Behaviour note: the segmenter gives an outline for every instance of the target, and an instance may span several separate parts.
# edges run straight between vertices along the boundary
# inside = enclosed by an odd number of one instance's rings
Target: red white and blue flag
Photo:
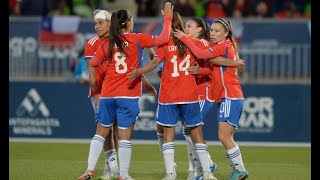
[[[41,22],[39,36],[39,41],[40,45],[59,47],[69,47],[73,46],[76,40],[76,36],[77,34],[80,21],[80,18],[77,16],[55,16],[51,17],[43,17],[41,18]]]

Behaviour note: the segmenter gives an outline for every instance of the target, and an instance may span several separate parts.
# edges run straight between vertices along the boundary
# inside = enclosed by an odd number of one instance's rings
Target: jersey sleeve
[[[95,50],[94,52],[94,47],[90,44],[87,42],[85,46],[84,55],[84,60],[89,60],[93,57]]]
[[[207,49],[202,49],[198,47],[197,46],[193,41],[193,40],[186,35],[183,35],[180,39],[181,41],[187,45],[190,50],[196,57],[196,58],[201,59],[208,59],[215,58],[215,57],[223,55],[224,50],[223,50],[220,48],[215,48],[215,46],[206,48]]]
[[[164,22],[162,30],[160,34],[161,35],[155,36],[143,34],[138,34],[139,36],[140,44],[143,48],[146,47],[150,48],[149,47],[162,45],[167,43],[169,40],[171,32],[172,16],[165,16],[164,18]]]
[[[210,47],[210,44],[207,40],[203,39],[199,39],[201,40],[197,39],[193,39],[196,43],[198,47],[202,49],[206,49]]]
[[[105,52],[105,48],[107,50],[108,48],[106,44],[102,44],[102,45],[98,47],[98,48],[95,52],[90,62],[90,66],[93,66],[94,67],[99,65],[105,60],[107,52]]]
[[[162,30],[159,36],[156,36],[155,40],[155,44],[156,46],[161,45],[162,45],[168,42],[170,37],[171,32],[172,18],[174,18],[170,15],[171,16],[165,16],[164,18],[164,22]]]
[[[157,57],[162,61],[165,59],[165,46],[158,46],[157,48],[154,56]]]
[[[199,74],[206,75],[211,75],[212,74],[212,70],[208,67],[202,68],[200,66],[199,70]]]
[[[142,48],[146,48],[153,47],[155,43],[155,38],[154,36],[140,33],[138,34],[137,34],[139,41],[139,43]]]

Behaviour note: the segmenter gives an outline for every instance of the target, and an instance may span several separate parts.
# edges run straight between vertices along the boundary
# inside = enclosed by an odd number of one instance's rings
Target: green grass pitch
[[[77,180],[80,175],[86,170],[89,147],[89,144],[63,143],[33,143],[9,142],[9,180]],[[240,146],[242,155],[246,168],[249,172],[249,180],[307,180],[311,179],[311,147],[272,147]],[[155,144],[150,145],[136,144],[132,144],[132,156],[130,170],[130,175],[137,180],[160,180],[165,176],[164,163],[159,151],[159,146]],[[231,170],[226,159],[224,148],[220,145],[210,145],[209,150],[213,160],[219,165],[215,175],[220,180],[226,180]],[[188,166],[186,145],[175,145],[175,161],[178,165],[177,170],[177,180],[185,180],[187,177]],[[103,170],[103,165],[104,161],[102,152],[96,168],[95,177],[100,176]]]

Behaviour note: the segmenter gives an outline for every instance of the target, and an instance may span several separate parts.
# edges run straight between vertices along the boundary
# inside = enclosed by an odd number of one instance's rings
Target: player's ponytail
[[[238,46],[236,40],[234,38],[232,29],[232,25],[231,21],[228,20],[227,22],[229,27],[229,33],[227,37],[228,38],[229,38],[233,45],[235,52],[236,57],[237,55],[237,59],[239,59],[238,50]]]
[[[113,52],[114,46],[118,47],[120,52],[126,55],[125,49],[126,45],[124,42],[125,38],[121,29],[125,29],[128,21],[132,18],[129,11],[125,10],[119,10],[117,11],[112,13],[111,19],[110,32],[109,42],[108,53],[107,57],[109,58],[112,56]]]
[[[184,23],[179,13],[178,12],[174,12],[173,15],[172,24],[171,26],[172,30],[176,30],[177,29],[181,31],[184,31]],[[173,37],[174,44],[177,46],[178,52],[178,56],[183,56],[185,53],[187,49],[187,46],[178,39],[179,38]]]
[[[210,28],[209,24],[205,23],[205,30],[203,36],[203,38],[210,42]]]

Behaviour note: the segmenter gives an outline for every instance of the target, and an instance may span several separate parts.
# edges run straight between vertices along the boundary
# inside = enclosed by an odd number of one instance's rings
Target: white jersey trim
[[[88,44],[92,45],[100,38],[96,35],[88,41]]]
[[[185,102],[175,102],[167,103],[163,103],[159,101],[157,102],[162,105],[167,105],[180,104],[186,104],[199,103],[199,100],[195,101],[191,101]]]
[[[112,99],[121,98],[134,99],[140,98],[140,96],[120,96],[106,97],[101,97],[100,95],[100,99]]]
[[[206,47],[210,46],[209,45],[208,41],[204,39],[200,39],[200,40],[205,46]]]

